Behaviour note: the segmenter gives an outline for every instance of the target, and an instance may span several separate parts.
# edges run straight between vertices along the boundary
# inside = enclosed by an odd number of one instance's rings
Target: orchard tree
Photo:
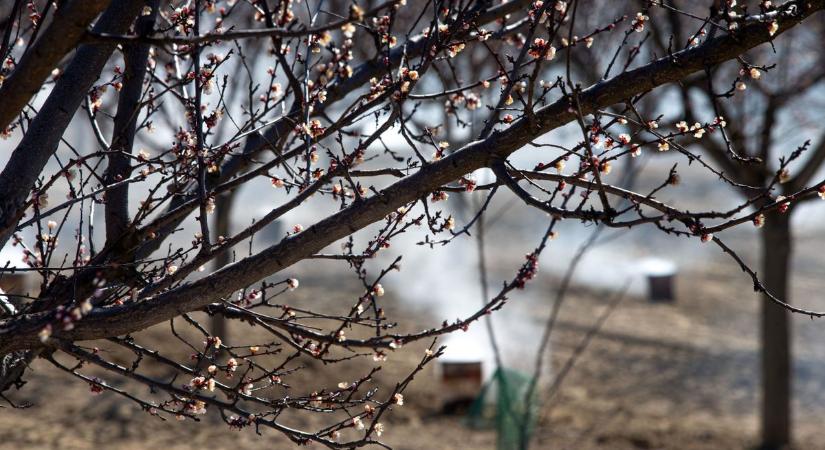
[[[728,0],[703,15],[654,0],[628,15],[619,8],[605,18],[605,3],[588,1],[392,0],[386,2],[258,0],[111,0],[15,1],[4,4],[0,129],[10,145],[0,180],[0,245],[22,248],[26,267],[0,270],[37,274],[37,293],[9,293],[0,304],[0,387],[10,404],[12,388],[23,389],[27,365],[37,357],[90,385],[91,391],[121,395],[153,415],[185,418],[214,413],[231,427],[273,428],[298,443],[316,442],[331,447],[357,447],[381,442],[383,416],[403,404],[403,393],[416,374],[442,352],[433,339],[467,327],[504,306],[508,298],[537,275],[539,256],[550,248],[558,222],[568,220],[614,228],[644,227],[715,246],[744,271],[767,302],[778,309],[820,318],[822,313],[787,304],[784,290],[765,283],[722,238],[725,230],[781,216],[800,201],[825,196],[825,182],[811,175],[776,191],[794,161],[808,159],[806,144],[780,158],[770,153],[756,159],[729,138],[746,120],[717,108],[694,108],[677,122],[647,116],[641,106],[667,88],[710,72],[712,105],[733,104],[750,78],[768,79],[793,62],[784,55],[783,35],[822,20],[825,0],[764,1],[746,8]],[[386,289],[404,290],[387,276],[400,268],[401,252],[390,244],[402,234],[413,234],[434,251],[450,251],[450,243],[470,235],[496,194],[548,215],[522,265],[473,314],[416,332],[397,332],[404,318],[387,317],[381,299]],[[662,172],[660,186],[645,192],[625,189],[610,181],[626,159],[653,157],[671,151],[746,193],[740,204],[727,210],[691,210],[656,199],[658,194],[681,180],[676,170]],[[364,290],[341,311],[312,310],[288,303],[299,282],[287,273],[298,263],[322,259],[349,268]],[[238,231],[209,221],[223,199],[242,188],[260,190],[265,184],[272,208]],[[386,393],[368,385],[383,359],[420,339],[431,343],[415,368]],[[362,360],[363,376],[336,386],[307,386],[306,360],[330,364]],[[197,320],[203,313],[267,331],[261,343],[222,338]],[[272,223],[299,215],[314,219],[305,226],[290,222],[280,237],[255,252],[251,241]],[[448,198],[476,196],[482,206],[461,224],[451,215]],[[135,332],[168,322],[169,346],[151,348]],[[290,414],[318,414],[326,424],[312,430],[285,426]],[[642,52],[653,22],[667,36],[667,52]],[[758,180],[735,178],[731,168],[759,166],[765,175]],[[594,79],[574,67],[590,53],[610,56],[593,60]],[[554,131],[568,125],[581,135],[577,143],[565,145]],[[692,150],[719,144],[725,157],[707,160]],[[98,349],[102,343],[134,358],[126,366]],[[774,62],[749,60],[751,50],[775,47]],[[796,90],[797,78],[776,77],[777,89]],[[153,365],[176,372],[173,381],[151,375]],[[517,153],[540,159],[534,167],[519,167]],[[203,337],[195,342],[181,334],[181,325]],[[247,247],[247,257],[227,258],[228,252]],[[192,354],[189,358],[176,358],[175,344]],[[494,174],[490,182],[480,182],[480,172]]]
[[[760,206],[777,197],[791,198],[798,189],[813,182],[825,159],[825,136],[816,116],[801,111],[813,112],[816,98],[825,78],[825,61],[821,46],[825,33],[825,23],[819,21],[794,30],[773,46],[758,47],[741,56],[759,68],[725,66],[709,68],[697,76],[682,82],[678,92],[684,117],[683,128],[699,120],[702,111],[709,108],[726,117],[729,125],[724,132],[691,147],[703,150],[719,170],[736,183],[730,186],[734,192]],[[792,329],[788,310],[766,300],[762,305],[760,321],[762,394],[761,415],[762,448],[781,448],[792,441],[791,387],[793,378]],[[767,212],[754,218],[754,225],[761,229],[761,277],[772,294],[790,303],[790,280],[793,242],[791,218],[796,206],[807,201],[810,197],[790,200],[786,211]],[[667,10],[667,21],[655,23],[654,42],[659,52],[666,54],[670,32],[678,40],[685,38],[682,23],[685,17]],[[792,157],[799,146],[812,149],[792,164],[783,164],[782,160]],[[771,188],[773,197],[755,197],[750,187]],[[763,79],[761,68],[770,68],[771,75]]]

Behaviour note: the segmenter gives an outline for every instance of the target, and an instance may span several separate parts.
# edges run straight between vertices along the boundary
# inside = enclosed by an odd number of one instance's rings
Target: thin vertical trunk
[[[111,143],[112,151],[108,157],[108,165],[105,175],[105,184],[110,185],[128,178],[132,172],[131,155],[134,143],[137,122],[142,106],[141,101],[151,45],[144,43],[124,45],[124,58],[125,62],[123,87],[119,93],[117,111],[114,120],[114,129]],[[129,225],[129,183],[112,187],[106,194],[105,216],[106,220],[106,242],[111,243],[121,237]],[[149,35],[154,27],[159,1],[152,0],[146,3],[152,8],[152,12],[137,19],[135,30],[138,35]]]
[[[791,443],[791,392],[792,358],[791,325],[788,311],[766,298],[762,303],[761,319],[762,373],[762,403],[761,418],[762,448],[766,450],[780,449]],[[782,300],[789,301],[789,278],[792,248],[790,224],[790,217],[786,214],[772,214],[767,219],[762,232],[762,280],[769,291]]]
[[[214,228],[217,237],[222,236],[228,237],[230,232],[231,222],[231,210],[235,193],[231,192],[226,194],[218,196],[216,203],[216,210]],[[212,335],[221,337],[224,342],[228,342],[227,320],[222,316],[217,314],[212,317]],[[231,262],[232,255],[229,249],[218,254],[214,260],[214,270],[218,270]]]

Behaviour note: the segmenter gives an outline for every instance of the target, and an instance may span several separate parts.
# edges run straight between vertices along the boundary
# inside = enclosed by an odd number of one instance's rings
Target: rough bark
[[[99,13],[109,6],[112,0],[74,0],[63,4],[55,13],[50,23],[33,45],[23,56],[11,74],[0,87],[0,130],[5,129],[18,115],[28,102],[42,87],[44,81],[64,56],[76,48],[87,28]]]

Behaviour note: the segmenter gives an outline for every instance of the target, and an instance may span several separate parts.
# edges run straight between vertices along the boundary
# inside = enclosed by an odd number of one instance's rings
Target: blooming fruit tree
[[[331,447],[355,447],[381,442],[383,416],[403,404],[403,389],[442,351],[433,342],[418,365],[388,393],[366,387],[375,370],[337,386],[290,386],[310,359],[330,364],[357,357],[375,365],[407,344],[461,330],[503,306],[509,294],[528,285],[561,220],[618,228],[643,227],[707,243],[730,256],[768,301],[794,312],[819,317],[821,313],[791,306],[764,286],[756,274],[719,236],[729,228],[763,224],[766,214],[784,213],[801,199],[825,197],[825,181],[815,181],[777,197],[775,188],[808,145],[783,154],[765,185],[745,185],[700,155],[703,141],[722,147],[731,164],[767,166],[767,161],[741,153],[727,136],[728,120],[716,107],[674,121],[647,115],[643,104],[669,87],[721,66],[737,68],[710,103],[723,103],[775,69],[768,61],[749,61],[748,51],[780,42],[786,32],[824,19],[825,0],[687,2],[684,10],[660,0],[623,5],[588,1],[392,0],[381,2],[340,0],[102,0],[12,1],[2,4],[0,126],[5,142],[0,179],[0,246],[22,249],[24,267],[0,267],[0,274],[31,273],[38,277],[37,295],[8,293],[0,305],[0,389],[23,388],[28,364],[39,357],[100,391],[125,396],[153,415],[185,418],[214,413],[232,427],[272,428],[298,443],[314,442]],[[495,195],[546,213],[547,220],[522,265],[474,313],[430,329],[401,333],[382,308],[386,274],[401,268],[392,241],[409,232],[436,249],[472,232]],[[668,151],[748,193],[741,203],[727,210],[685,208],[658,200],[655,196],[681,180],[676,170],[662,172],[658,188],[636,192],[609,181],[623,161],[656,157]],[[343,313],[305,309],[285,303],[300,283],[286,272],[298,262],[325,259],[350,267],[364,289]],[[218,236],[209,223],[224,196],[263,181],[278,192],[277,200],[250,225]],[[187,344],[191,357],[182,360],[141,342],[139,330],[172,322],[203,337],[193,343],[169,325],[169,338]],[[197,321],[195,311],[267,331],[266,341],[235,346]],[[312,212],[312,223],[291,223],[278,239],[253,252],[252,239],[269,225],[304,210]],[[284,426],[280,416],[289,409],[323,416],[327,424],[313,430]],[[481,206],[466,222],[459,222],[445,205],[453,197],[482,197]],[[650,27],[660,19],[659,29],[684,39],[671,39],[664,55],[647,49]],[[135,356],[127,366],[113,360],[95,346],[104,341]],[[207,271],[219,256],[249,243],[249,254]],[[569,125],[578,133],[572,146],[553,143],[554,131]],[[115,386],[114,379],[151,387],[153,395]],[[392,262],[376,272],[364,262],[388,253]],[[152,376],[152,364],[175,371],[175,382]],[[528,167],[519,166],[516,154],[528,154],[542,162]],[[680,16],[679,29],[668,28],[670,14]],[[88,375],[90,366],[111,378]],[[480,169],[495,176],[480,180]]]

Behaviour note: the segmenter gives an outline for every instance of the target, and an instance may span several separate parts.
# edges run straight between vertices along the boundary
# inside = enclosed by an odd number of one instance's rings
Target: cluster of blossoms
[[[515,280],[514,281],[517,288],[522,289],[526,286],[526,283],[533,279],[536,275],[538,271],[538,254],[534,252],[525,255],[526,262],[522,266],[519,271]]]
[[[197,78],[199,83],[202,88],[204,93],[208,95],[212,93],[215,85],[214,78],[214,71],[210,68],[202,68]],[[195,76],[194,72],[189,72],[186,77],[193,80]]]
[[[53,251],[57,246],[59,242],[59,236],[53,233],[58,226],[57,222],[53,220],[49,220],[47,223],[47,232],[42,233],[35,236],[38,243],[37,250],[33,253],[27,249],[23,249],[24,258],[24,262],[32,266],[41,265],[42,262],[41,249],[47,253]],[[29,256],[34,256],[33,260],[29,260]],[[29,264],[30,262],[34,264]]]
[[[631,24],[632,28],[637,32],[640,33],[644,31],[646,22],[649,21],[649,17],[641,12],[638,12],[633,20]]]
[[[276,176],[272,176],[274,177],[271,177],[271,183],[273,187],[278,188],[282,188],[286,185],[285,184],[284,180]]]
[[[254,423],[257,419],[253,413],[247,417],[230,416],[228,419],[228,423],[231,428],[235,429],[240,430]]]
[[[92,87],[89,92],[88,96],[90,105],[92,109],[92,113],[95,114],[99,111],[102,106],[103,99],[103,95],[107,92],[108,88],[108,84],[103,84],[101,85]]]
[[[460,178],[459,183],[462,187],[463,186],[466,192],[474,192],[477,186],[477,182],[469,176],[465,176]]]
[[[477,94],[470,92],[463,96],[462,95],[466,109],[472,111],[478,109],[481,104],[481,98]]]
[[[445,141],[440,141],[442,142],[439,142],[435,151],[432,158],[435,162],[443,158],[444,154],[444,152],[448,149],[450,145],[449,142]]]
[[[544,7],[544,0],[535,0],[532,4],[529,10],[528,14],[531,19],[535,20],[537,15],[540,13],[543,15],[538,20],[543,23],[546,19],[546,12],[542,11]]]
[[[547,19],[547,11],[545,8],[545,0],[536,0],[531,5],[528,15],[531,19],[535,20],[538,14],[541,13],[541,15],[538,19],[538,23],[545,23]],[[564,15],[567,10],[567,1],[561,0],[549,0],[554,1],[553,8],[559,15]]]
[[[761,213],[754,217],[752,221],[755,227],[760,228],[764,226],[765,220],[765,215]]]
[[[611,150],[615,144],[615,140],[610,136],[606,135],[604,139],[599,135],[600,131],[597,126],[594,126],[591,130],[590,138],[591,146],[595,148],[603,148],[606,150]]]
[[[449,36],[451,32],[450,28],[447,24],[439,23],[436,29],[441,36],[441,37],[445,37]],[[430,37],[430,30],[429,26],[427,26],[421,30],[422,37]]]
[[[299,286],[299,280],[298,280],[294,278],[291,278],[287,280],[287,285],[290,290],[293,290],[298,288]]]
[[[622,134],[619,134],[618,138],[620,145],[626,145],[630,143],[631,142],[631,138],[629,134],[625,133],[620,133]]]
[[[215,196],[209,196],[205,201],[205,207],[204,207],[207,214],[213,214],[216,208]]]
[[[700,222],[695,222],[688,227],[691,233],[699,236],[700,242],[705,243],[711,242],[714,238],[713,234],[706,232],[703,226]]]
[[[181,412],[185,413],[188,415],[205,415],[207,404],[203,401],[194,399],[190,399],[184,403]],[[175,416],[180,420],[182,415]]]
[[[388,355],[384,352],[380,350],[376,350],[373,354],[373,361],[376,362],[384,362],[388,360]]]
[[[481,104],[481,99],[477,94],[470,92],[466,94],[458,93],[452,93],[444,103],[444,111],[448,114],[455,114],[456,108],[463,105],[467,110],[472,111],[478,109]]]
[[[573,35],[572,40],[572,45],[567,37],[562,37],[561,40],[562,47],[575,46],[582,40],[585,44],[585,48],[591,48],[595,40],[594,36],[588,36],[582,39],[578,36]]]
[[[454,58],[462,51],[463,51],[466,46],[465,42],[456,42],[447,46],[447,53],[450,58]]]
[[[596,156],[591,157],[586,159],[582,159],[579,164],[579,172],[584,173],[588,172],[594,169],[594,168],[598,170],[603,174],[608,175],[612,170],[612,166],[609,161],[600,160],[600,158]]]
[[[318,119],[313,119],[308,123],[303,124],[300,129],[305,134],[313,138],[316,138],[324,134],[325,130],[321,123]]]
[[[328,46],[332,41],[332,35],[328,31],[324,31],[318,34],[312,34],[305,38],[304,42],[309,46],[311,53],[317,54],[321,52],[322,47]]]
[[[380,81],[374,77],[370,79],[370,94],[367,98],[371,101],[376,99],[382,95],[393,83],[392,79],[388,76],[384,76]]]
[[[194,8],[187,6],[183,6],[178,8],[177,8],[170,14],[166,15],[168,19],[178,32],[185,35],[190,33],[194,27],[195,23],[195,19],[194,16],[196,12]]]
[[[232,373],[236,371],[238,367],[238,363],[236,359],[234,358],[229,358],[231,359],[227,360],[226,367],[226,372],[230,377]]]
[[[93,307],[91,300],[87,299],[69,307],[61,305],[56,308],[54,316],[54,321],[59,325],[62,330],[67,331],[74,329],[75,323],[80,320],[86,315],[92,311]],[[38,336],[39,340],[45,343],[52,336],[53,328],[51,323],[45,326],[39,331]]]
[[[171,153],[176,156],[181,163],[185,164],[196,157],[197,149],[197,139],[194,131],[179,129],[175,136],[175,141],[170,149]],[[188,111],[186,115],[191,115]]]
[[[759,68],[753,67],[748,67],[740,69],[739,73],[740,77],[748,76],[754,80],[759,80],[762,74]],[[739,91],[744,91],[747,89],[747,85],[743,79],[737,79],[735,85],[735,89]]]
[[[38,12],[37,7],[34,1],[29,1],[27,4],[27,8],[29,11],[29,19],[31,22],[32,26],[36,28],[40,23],[42,19],[42,15]]]
[[[399,90],[401,94],[408,94],[413,83],[415,83],[419,78],[419,73],[417,70],[409,69],[408,67],[404,67],[399,71],[400,85]],[[400,97],[400,96],[396,98],[397,101]]]
[[[262,94],[261,101],[265,101],[265,97],[270,97],[276,99],[283,95],[283,89],[281,83],[277,82],[272,82],[270,85],[268,96]],[[268,67],[267,72],[274,81],[276,76],[276,72],[274,67]]]
[[[16,63],[13,57],[9,56],[3,62],[3,68],[5,73],[7,73],[14,69],[16,67]]]
[[[530,47],[528,51],[529,55],[535,58],[543,58],[548,61],[553,60],[556,54],[556,48],[548,43],[545,39],[541,38],[535,38],[533,43]]]
[[[203,343],[207,348],[211,347],[215,349],[219,349],[223,343],[221,338],[218,336],[210,336],[206,338],[206,339]]]
[[[691,133],[694,138],[700,139],[708,132],[713,132],[718,127],[726,127],[726,122],[722,116],[717,116],[711,123],[704,126],[697,122],[692,125],[688,125],[687,121],[680,121],[675,124],[675,128],[682,134],[686,134]],[[660,138],[657,144],[658,151],[663,152],[670,150],[671,145],[667,138]],[[654,120],[647,122],[648,129],[653,130],[659,127],[658,122]],[[632,155],[637,156],[640,150],[635,144],[632,148]]]
[[[224,110],[223,108],[219,108],[214,110],[208,115],[203,118],[203,122],[205,126],[209,129],[213,129],[217,126],[219,121],[223,118]],[[212,164],[209,168],[211,173],[217,171],[217,165]]]
[[[700,123],[696,122],[692,126],[688,126],[687,122],[681,121],[675,125],[677,129],[682,133],[693,132],[693,137],[698,139],[702,138],[706,131],[704,127]]]
[[[99,395],[103,393],[105,389],[105,382],[97,377],[93,377],[89,383],[89,388],[92,395]]]
[[[364,430],[366,427],[364,421],[365,418],[372,418],[375,414],[376,410],[373,406],[366,404],[364,414],[352,417],[349,426],[357,430]],[[373,432],[379,437],[386,432],[385,426],[380,422],[375,422],[372,427]],[[401,397],[401,403],[398,404],[403,404],[403,397]]]
[[[349,63],[354,59],[352,51],[353,43],[351,36],[345,38],[345,39],[340,47],[336,47],[330,46],[330,50],[332,54],[332,59],[325,64],[319,63],[316,69],[320,74],[318,80],[319,85],[325,85],[331,81],[337,76],[342,79],[350,78],[353,73],[353,68]]]
[[[371,20],[373,27],[379,35],[381,43],[386,45],[391,48],[397,44],[397,38],[389,33],[389,30],[392,23],[391,17],[387,15],[379,17],[373,17]]]
[[[447,200],[449,196],[445,191],[439,191],[434,191],[431,196],[431,200],[432,202],[445,201]]]

